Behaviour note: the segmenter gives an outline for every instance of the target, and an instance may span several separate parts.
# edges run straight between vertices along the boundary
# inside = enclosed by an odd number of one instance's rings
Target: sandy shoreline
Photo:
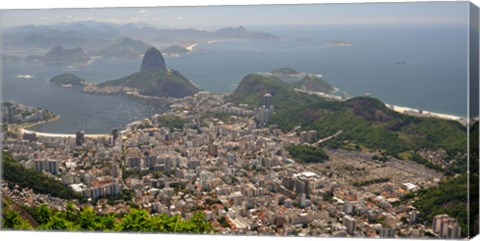
[[[386,104],[386,106],[395,111],[400,113],[419,116],[426,117],[434,117],[449,120],[462,121],[466,119],[465,117],[458,116],[447,114],[432,112],[424,110],[423,109],[420,113],[419,109],[412,108],[408,107]]]
[[[194,47],[195,47],[199,44],[197,43],[190,45],[185,48],[186,49],[191,52],[192,50],[193,52]]]
[[[20,130],[22,134],[25,133],[34,133],[38,136],[49,137],[71,138],[75,138],[77,136],[74,134],[70,134],[52,133],[41,132],[35,131],[27,130],[23,128]],[[109,134],[85,134],[85,137],[90,138],[108,138],[112,136]]]
[[[49,137],[72,138],[71,137],[75,138],[76,136],[75,134],[71,134],[51,133],[41,132],[37,131],[27,130],[27,128],[29,128],[40,125],[55,121],[59,119],[60,119],[60,115],[58,115],[53,118],[48,120],[35,123],[26,125],[20,128],[19,130],[21,134],[27,133],[29,134],[34,133],[38,136]],[[85,134],[85,137],[90,138],[99,138],[104,137],[108,138],[112,136],[109,134]]]

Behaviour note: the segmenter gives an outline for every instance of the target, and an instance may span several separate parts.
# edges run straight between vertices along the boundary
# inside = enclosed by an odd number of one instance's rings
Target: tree
[[[2,223],[2,228],[5,229],[23,230],[32,229],[32,226],[17,213],[16,211],[12,210],[4,210],[4,213]]]

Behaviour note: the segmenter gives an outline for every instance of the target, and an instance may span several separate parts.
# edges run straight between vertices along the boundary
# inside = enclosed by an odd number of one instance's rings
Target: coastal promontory
[[[136,93],[141,96],[158,97],[167,97],[182,98],[196,93],[200,90],[178,71],[166,68],[166,64],[161,52],[157,49],[153,47],[147,50],[143,58],[140,71],[119,79],[106,81],[96,85],[89,85],[84,88],[85,92],[106,94],[125,93]]]

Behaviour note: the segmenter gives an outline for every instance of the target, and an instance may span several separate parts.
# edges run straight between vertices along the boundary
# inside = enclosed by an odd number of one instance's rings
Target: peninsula
[[[141,65],[140,71],[134,73],[128,76],[119,79],[106,81],[98,84],[90,84],[86,85],[83,91],[88,93],[107,94],[131,94],[136,96],[149,98],[153,97],[168,98],[168,97],[181,98],[192,95],[198,92],[199,90],[195,85],[178,71],[167,68],[165,60],[161,52],[153,46],[145,52]],[[63,79],[62,76],[67,76],[69,80],[76,79],[69,75],[60,75],[51,79]]]

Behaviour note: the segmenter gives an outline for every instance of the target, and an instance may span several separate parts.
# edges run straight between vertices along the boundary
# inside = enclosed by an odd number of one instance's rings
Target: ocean
[[[288,67],[304,72],[321,74],[323,79],[343,91],[347,92],[350,97],[363,95],[368,93],[386,103],[466,117],[467,109],[467,25],[426,25],[397,25],[357,26],[347,25],[325,26],[244,26],[250,30],[266,32],[282,37],[280,39],[260,40],[229,40],[219,41],[212,44],[200,44],[195,47],[193,53],[178,57],[166,57],[167,67],[178,70],[201,88],[214,92],[232,92],[244,76],[253,72],[267,72],[273,69]],[[60,120],[32,128],[37,131],[59,133],[73,133],[81,129],[90,134],[107,133],[114,127],[121,128],[129,122],[163,112],[166,108],[161,104],[119,95],[112,96],[86,94],[75,88],[65,88],[48,84],[48,79],[56,75],[68,72],[78,75],[92,82],[99,82],[123,77],[139,70],[141,59],[132,60],[122,59],[105,59],[101,58],[94,61],[91,65],[75,70],[64,67],[47,66],[39,63],[3,64],[2,88],[3,100],[12,100],[29,105],[43,107],[61,115]],[[352,46],[333,46],[332,41],[347,41]],[[17,78],[17,75],[33,74],[33,78]]]

